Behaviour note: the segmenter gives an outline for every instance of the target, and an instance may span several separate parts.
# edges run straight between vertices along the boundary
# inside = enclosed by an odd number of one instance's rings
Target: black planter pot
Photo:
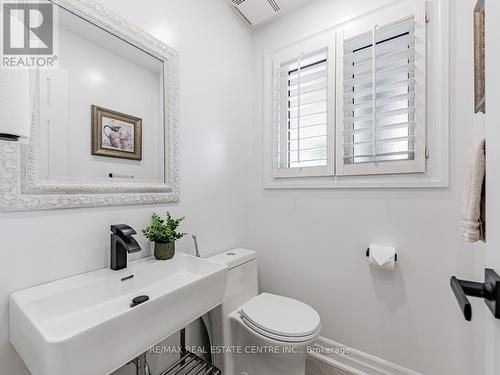
[[[175,242],[155,242],[154,249],[154,255],[157,260],[166,260],[170,259],[174,256],[175,252]]]

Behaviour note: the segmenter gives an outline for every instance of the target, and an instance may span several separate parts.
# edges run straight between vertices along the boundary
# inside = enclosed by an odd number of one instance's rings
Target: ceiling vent
[[[280,8],[278,0],[231,0],[231,4],[240,16],[247,22],[250,27],[254,27],[270,20],[280,12]]]

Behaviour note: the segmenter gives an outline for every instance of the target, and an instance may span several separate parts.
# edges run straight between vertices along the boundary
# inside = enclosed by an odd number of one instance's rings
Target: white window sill
[[[444,188],[449,187],[449,177],[447,174],[439,177],[426,176],[425,174],[417,175],[397,175],[375,176],[320,177],[308,178],[272,178],[264,183],[264,189],[351,189],[355,188],[366,189],[381,188],[385,189],[396,188]]]

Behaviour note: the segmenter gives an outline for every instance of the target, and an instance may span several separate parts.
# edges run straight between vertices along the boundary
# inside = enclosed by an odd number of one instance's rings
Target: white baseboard
[[[325,338],[320,337],[315,344],[314,350],[309,354],[313,357],[340,369],[355,375],[424,375],[420,373],[368,354],[356,349],[350,348]]]

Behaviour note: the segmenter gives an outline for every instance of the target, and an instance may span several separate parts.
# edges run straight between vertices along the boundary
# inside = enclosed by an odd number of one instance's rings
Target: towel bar
[[[160,375],[221,375],[221,371],[199,357],[188,351],[185,352],[187,353]]]
[[[186,349],[185,333],[185,329],[180,330],[180,339],[181,353],[180,358],[160,375],[222,375],[222,371]]]

